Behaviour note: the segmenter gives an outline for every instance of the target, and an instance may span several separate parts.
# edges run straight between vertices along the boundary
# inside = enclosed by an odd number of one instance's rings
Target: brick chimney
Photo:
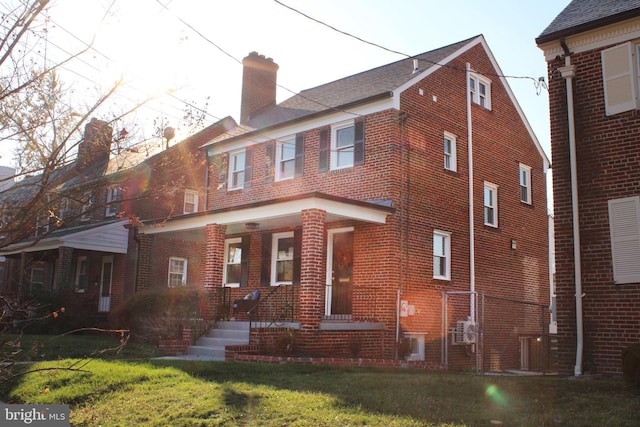
[[[279,67],[273,60],[255,52],[251,52],[248,56],[243,59],[243,73],[241,107],[240,123],[244,123],[248,121],[253,113],[261,109],[270,105],[275,105],[276,99],[277,71]]]
[[[83,141],[79,144],[78,149],[76,164],[79,169],[84,169],[105,161],[109,160],[112,139],[113,135],[113,128],[104,121],[94,118],[85,126],[84,137]]]

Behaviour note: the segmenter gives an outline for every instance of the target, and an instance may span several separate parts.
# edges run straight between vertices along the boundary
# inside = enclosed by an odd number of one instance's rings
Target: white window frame
[[[614,284],[640,283],[640,196],[633,196],[624,198],[608,200],[608,207],[613,277]]]
[[[278,249],[279,247],[279,241],[283,239],[294,239],[294,231],[287,232],[275,233],[272,235],[271,268],[271,278],[270,283],[272,286],[289,285],[293,283],[293,280],[285,281],[277,281],[278,267],[278,263],[283,262],[291,263],[292,274],[293,274],[294,256],[294,241],[288,251],[284,253],[279,253]]]
[[[348,120],[335,124],[331,126],[330,164],[330,170],[336,170],[354,167],[355,161],[355,120]],[[346,145],[338,148],[338,136],[339,132],[349,128],[353,128],[353,139],[350,145]],[[339,154],[351,153],[350,162],[340,165],[338,165]]]
[[[433,237],[433,278],[441,280],[450,280],[451,276],[451,233],[439,230],[434,230]],[[440,259],[441,264],[444,260],[444,275],[436,271],[436,258]],[[442,239],[442,246],[441,251],[437,251],[436,239]]]
[[[189,214],[198,212],[199,195],[197,191],[193,190],[186,189],[184,192],[184,196],[183,213],[185,214]]]
[[[75,291],[79,293],[83,293],[87,291],[89,286],[88,271],[88,256],[78,256],[76,263],[75,286]],[[80,288],[81,283],[80,282],[83,275],[87,277],[87,288]],[[83,268],[83,263],[84,265],[84,271]]]
[[[94,202],[94,194],[95,193],[91,192],[86,195],[88,197],[87,198],[86,202],[82,205],[81,212],[81,221],[89,221],[92,217],[93,213],[92,210]]]
[[[296,149],[296,140],[294,135],[290,137],[276,141],[275,150],[276,148],[275,176],[275,180],[278,181],[293,179],[295,175]],[[284,157],[285,147],[291,155],[288,157]],[[285,165],[289,165],[288,174]]]
[[[239,265],[241,270],[242,257],[241,250],[242,252],[242,247],[240,251],[240,256],[230,261],[230,248],[232,244],[242,243],[242,237],[235,238],[225,239],[224,259],[223,280],[223,286],[228,287],[240,287],[240,282],[228,283],[227,272],[229,265]]]
[[[531,174],[532,167],[519,163],[519,174],[520,196],[520,202],[530,205],[532,204]]]
[[[120,204],[119,202],[122,198],[122,190],[118,187],[111,187],[107,189],[106,205],[105,212],[105,217],[111,217],[116,216],[120,211]]]
[[[457,171],[457,151],[456,136],[448,132],[444,132],[443,142],[444,160],[444,168],[453,172]],[[447,151],[447,141],[449,141],[449,151]]]
[[[239,149],[241,150],[236,150],[229,153],[229,165],[228,180],[229,184],[228,189],[233,190],[244,189],[246,164],[246,149]]]
[[[188,260],[184,258],[178,257],[170,257],[168,265],[168,288],[186,286],[187,282]],[[175,284],[172,280],[172,276],[179,276],[180,280],[180,284]],[[178,265],[182,265],[181,269],[174,268]]]
[[[469,88],[471,95],[471,101],[476,104],[481,106],[491,111],[491,81],[485,77],[475,73],[469,73]]]
[[[33,289],[34,284],[35,285],[39,285],[41,289],[44,289],[45,282],[46,278],[45,277],[45,269],[42,267],[32,267],[30,273],[30,289],[34,290]],[[34,277],[38,274],[41,275],[41,279],[38,281],[36,281],[37,277]]]
[[[485,225],[497,228],[498,226],[498,185],[484,181],[483,202],[483,216]],[[491,210],[493,214],[493,221],[487,221],[487,211]],[[487,201],[487,190],[492,194],[491,200]]]

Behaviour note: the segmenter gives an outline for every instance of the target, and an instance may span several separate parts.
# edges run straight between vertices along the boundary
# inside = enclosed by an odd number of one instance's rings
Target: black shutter
[[[365,144],[364,146],[365,137],[364,120],[359,120],[355,122],[354,153],[354,165],[360,165],[364,164],[365,156]]]
[[[222,154],[220,160],[219,179],[218,188],[221,189],[226,188],[226,183],[228,167],[228,161],[229,157],[228,154]]]
[[[251,187],[252,176],[253,168],[253,148],[247,148],[245,154],[245,160],[244,183],[244,187],[247,188]]]
[[[261,261],[261,277],[260,282],[261,286],[270,286],[271,280],[271,253],[272,237],[271,233],[263,233],[262,236]]]
[[[276,142],[272,141],[265,144],[265,158],[266,156],[264,175],[264,182],[269,183],[273,182],[274,178],[274,172],[273,165],[275,161],[275,143]]]
[[[324,172],[329,170],[329,132],[326,128],[320,131],[319,140],[319,171]]]
[[[302,241],[302,229],[295,229],[294,232],[294,248],[293,271],[293,284],[300,284],[301,276],[301,263]]]
[[[244,287],[248,286],[249,266],[250,239],[250,235],[242,236],[241,251],[241,266],[240,287]]]
[[[303,176],[304,172],[304,134],[297,134],[295,140],[295,169],[294,176],[297,177]]]

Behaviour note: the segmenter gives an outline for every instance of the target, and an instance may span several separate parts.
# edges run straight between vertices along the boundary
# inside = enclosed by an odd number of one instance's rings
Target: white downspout
[[[467,109],[468,149],[469,187],[469,233],[470,247],[469,251],[470,285],[470,319],[475,322],[475,264],[474,209],[474,195],[473,186],[474,182],[473,167],[472,123],[471,112],[471,95],[469,85],[470,64],[468,62],[466,65]]]
[[[565,66],[558,69],[562,76],[566,80],[567,98],[568,129],[569,133],[570,162],[571,184],[572,210],[573,234],[574,258],[575,292],[576,306],[576,360],[574,370],[574,375],[579,377],[582,373],[583,340],[582,288],[581,283],[581,251],[579,217],[578,192],[576,146],[573,94],[573,78],[575,75],[575,66],[571,64],[571,60],[569,56],[565,56]]]

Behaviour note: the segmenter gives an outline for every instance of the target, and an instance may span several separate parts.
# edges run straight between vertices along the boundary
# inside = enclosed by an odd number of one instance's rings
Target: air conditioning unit
[[[476,324],[471,321],[467,320],[465,321],[458,321],[455,328],[451,330],[453,344],[472,344],[476,342]]]

